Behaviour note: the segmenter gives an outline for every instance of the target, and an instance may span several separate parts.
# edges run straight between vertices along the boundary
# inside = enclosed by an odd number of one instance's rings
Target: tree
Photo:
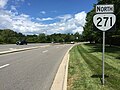
[[[120,0],[98,0],[98,3],[96,4],[114,4],[114,12],[116,16],[116,21],[117,19],[116,23],[115,28],[113,28],[110,30],[106,32],[106,43],[111,45],[111,44],[115,44],[116,42],[115,41],[118,41],[117,44],[120,45],[120,43],[118,40],[115,40],[116,37],[116,39],[120,36],[120,24],[119,26],[120,22],[120,6],[119,8],[120,4]],[[86,26],[85,24],[85,28],[82,35],[85,41],[88,41],[93,42],[94,41],[98,43],[99,42],[100,43],[102,39],[102,32],[101,32],[94,27],[92,19],[94,14],[95,14],[95,6],[87,15],[86,22],[87,20]]]
[[[92,11],[87,14],[87,18],[86,19],[87,23],[86,24],[83,32],[83,36],[85,41],[90,41],[91,44],[94,40],[95,42],[96,36],[96,35],[93,29],[94,29],[93,26],[93,21],[92,17],[93,17],[95,13],[95,9],[92,10]]]
[[[27,42],[32,43],[37,43],[38,41],[38,36],[36,35],[28,35],[25,37]]]
[[[4,29],[6,30],[2,30],[1,35],[2,40],[0,40],[4,42],[2,43],[14,43],[18,40],[17,39],[16,37],[17,33],[9,29]]]
[[[42,43],[46,42],[47,38],[45,34],[44,33],[40,33],[42,34],[39,34],[38,38],[38,42],[42,42]]]

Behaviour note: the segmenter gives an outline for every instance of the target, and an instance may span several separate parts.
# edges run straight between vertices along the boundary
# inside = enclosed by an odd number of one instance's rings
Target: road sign
[[[96,14],[95,16],[94,14],[93,20],[94,24],[99,30],[106,31],[113,27],[116,21],[116,16],[113,14]]]
[[[96,5],[96,13],[100,13],[95,15],[94,14],[93,20],[94,24],[99,30],[103,31],[103,44],[102,59],[102,83],[104,86],[104,59],[105,45],[105,31],[106,31],[113,27],[116,21],[116,16],[113,14],[112,14],[114,11],[114,5]]]
[[[114,11],[114,5],[113,4],[109,4],[107,5],[96,5],[96,13],[113,13]]]

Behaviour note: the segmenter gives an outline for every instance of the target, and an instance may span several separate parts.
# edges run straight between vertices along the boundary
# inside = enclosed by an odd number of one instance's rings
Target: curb
[[[39,46],[26,48],[18,49],[16,49],[8,51],[4,51],[0,52],[0,55],[12,53],[17,52],[29,50],[35,49],[43,47],[47,47],[51,45],[47,45],[45,46]]]
[[[52,85],[50,90],[67,90],[67,79],[68,71],[69,57],[69,52],[75,45],[79,45],[78,44],[74,44],[74,45],[70,47],[70,48],[66,53],[60,65],[56,74]]]

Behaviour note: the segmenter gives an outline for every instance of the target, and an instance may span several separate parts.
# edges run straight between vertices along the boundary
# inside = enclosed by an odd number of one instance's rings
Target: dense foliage
[[[20,40],[25,40],[29,43],[49,43],[53,42],[58,43],[65,43],[73,41],[77,41],[75,42],[81,41],[81,35],[77,32],[74,34],[58,34],[46,35],[43,33],[42,33],[38,35],[23,35],[22,33],[18,33],[12,30],[8,29],[3,29],[5,30],[0,30],[0,44],[17,43],[16,42]]]
[[[5,44],[10,43],[14,43],[18,40],[20,40],[25,39],[25,35],[21,34],[23,33],[18,33],[13,31],[9,29],[4,29],[6,30],[0,30],[0,43],[7,43]]]
[[[120,24],[119,26],[120,22],[120,0],[98,0],[98,3],[96,4],[114,4],[114,13],[116,16],[116,20],[117,20],[115,25],[111,30],[107,31],[106,32],[106,43],[111,45],[115,44],[113,45],[120,45]],[[95,14],[95,4],[94,7],[87,15],[86,22],[87,20],[87,22],[84,29],[83,36],[85,41],[90,41],[91,43],[94,42],[98,43],[102,42],[102,32],[98,30],[96,30],[95,26],[93,24],[93,17]]]

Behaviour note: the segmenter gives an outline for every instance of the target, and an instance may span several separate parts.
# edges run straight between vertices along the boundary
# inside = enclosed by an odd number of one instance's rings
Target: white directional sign
[[[114,5],[113,4],[110,4],[106,5],[96,5],[96,13],[114,13]]]
[[[106,31],[113,27],[114,23],[115,25],[116,20],[116,16],[113,14],[96,14],[95,16],[94,14],[93,20],[94,24],[99,30]]]
[[[104,65],[104,59],[105,45],[105,31],[106,31],[113,27],[116,21],[116,16],[112,13],[114,13],[114,5],[113,4],[105,5],[107,4],[103,5],[96,5],[96,13],[98,14],[94,15],[93,20],[94,24],[99,30],[103,31],[103,49],[102,53],[103,51],[102,56],[102,83],[104,86],[104,80],[105,76],[104,75],[104,68],[105,70]]]

